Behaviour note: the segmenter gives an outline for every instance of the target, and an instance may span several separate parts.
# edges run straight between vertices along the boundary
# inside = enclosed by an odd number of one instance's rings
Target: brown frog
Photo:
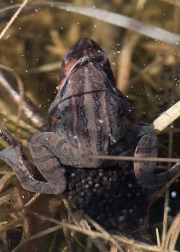
[[[12,144],[12,146],[0,152],[0,158],[12,167],[23,187],[30,191],[51,194],[58,194],[66,191],[66,179],[64,166],[70,166],[78,168],[101,168],[112,167],[118,163],[114,161],[94,160],[83,158],[81,154],[104,155],[128,155],[131,151],[135,150],[134,157],[156,157],[157,153],[157,142],[155,130],[147,126],[138,126],[134,123],[134,119],[129,104],[121,92],[116,89],[113,75],[108,58],[101,48],[93,41],[88,38],[83,38],[78,41],[70,50],[64,58],[60,74],[60,83],[57,89],[58,93],[54,101],[49,108],[50,115],[54,117],[54,132],[45,132],[36,134],[30,137],[28,143],[31,154],[35,164],[46,181],[40,181],[35,179],[30,172],[31,164],[23,155],[21,146],[18,144],[8,131],[2,130],[1,134],[7,137]],[[155,162],[148,162],[136,161],[134,164],[134,171],[138,184],[145,188],[151,188],[162,185],[168,181],[180,170],[179,166],[160,174],[154,175],[153,173]]]

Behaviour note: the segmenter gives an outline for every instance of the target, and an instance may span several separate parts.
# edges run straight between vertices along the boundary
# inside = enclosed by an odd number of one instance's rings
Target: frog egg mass
[[[123,169],[118,166],[101,169],[75,169],[71,170],[71,168],[67,169],[66,168],[67,190],[62,194],[67,198],[79,209],[83,210],[90,216],[107,230],[120,229],[126,232],[132,231],[133,227],[137,230],[138,225],[140,230],[146,222],[140,221],[146,218],[149,207],[149,202],[147,198],[148,192],[140,187],[134,180],[133,166],[125,162],[124,161]],[[132,230],[129,230],[130,226]]]

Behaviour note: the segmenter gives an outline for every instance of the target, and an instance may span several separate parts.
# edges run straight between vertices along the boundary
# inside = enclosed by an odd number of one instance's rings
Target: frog
[[[65,191],[67,186],[66,175],[66,167],[73,167],[79,169],[104,169],[115,166],[119,161],[98,159],[85,158],[83,154],[94,155],[105,155],[124,156],[134,152],[134,157],[147,158],[157,157],[157,138],[155,130],[148,126],[141,126],[137,124],[129,103],[124,95],[116,88],[116,84],[109,60],[101,47],[90,38],[82,38],[74,44],[65,56],[62,63],[57,90],[57,94],[48,111],[53,118],[52,129],[48,132],[43,132],[32,135],[28,140],[28,144],[31,155],[35,165],[38,170],[43,176],[44,180],[39,180],[33,177],[31,170],[32,164],[25,156],[22,150],[22,146],[17,142],[10,132],[5,129],[1,129],[1,136],[6,139],[11,143],[9,147],[0,152],[0,159],[4,160],[7,164],[11,166],[24,189],[34,192],[49,194],[61,194]],[[175,165],[172,169],[155,175],[154,172],[155,162],[139,161],[133,161],[134,173],[138,184],[144,188],[155,188],[160,186],[171,180],[180,169],[179,165]]]

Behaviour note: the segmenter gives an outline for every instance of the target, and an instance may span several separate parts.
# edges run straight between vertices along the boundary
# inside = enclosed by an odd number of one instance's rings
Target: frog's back
[[[59,107],[59,111],[62,116],[60,120],[60,127],[65,133],[70,144],[79,149],[79,153],[85,154],[104,155],[108,154],[111,146],[115,144],[125,134],[127,126],[126,122],[121,116],[121,111],[124,100],[117,95],[116,90],[111,84],[106,75],[101,71],[93,60],[86,57],[83,64],[77,69],[74,74],[71,74],[67,80],[66,88],[63,91],[63,101]]]

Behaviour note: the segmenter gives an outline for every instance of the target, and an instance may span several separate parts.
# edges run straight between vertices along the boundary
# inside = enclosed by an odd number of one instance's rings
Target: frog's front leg
[[[7,130],[3,129],[1,131],[1,135],[5,136],[13,146],[7,148],[0,152],[0,159],[4,160],[6,163],[12,167],[20,182],[24,188],[30,191],[42,193],[53,194],[58,194],[63,192],[66,188],[66,180],[63,173],[59,160],[52,154],[37,142],[34,147],[32,147],[35,152],[36,150],[36,157],[39,156],[39,160],[44,161],[41,163],[37,162],[40,167],[40,170],[38,166],[38,168],[47,181],[48,182],[39,181],[34,178],[30,173],[31,167],[32,167],[30,163],[25,157],[22,152],[22,148]],[[34,135],[36,136],[40,134]]]
[[[135,161],[134,162],[134,170],[137,181],[142,187],[146,188],[150,188],[162,185],[170,181],[180,170],[180,164],[177,164],[174,166],[169,170],[156,175],[153,173],[155,164],[155,162]],[[143,158],[144,157],[149,157],[147,158],[156,157],[157,155],[157,141],[156,132],[151,128],[146,126],[140,127],[136,126],[138,127],[132,127],[136,133],[138,132],[137,137],[138,135],[137,141],[138,139],[137,147],[136,147],[134,156],[137,157]]]

